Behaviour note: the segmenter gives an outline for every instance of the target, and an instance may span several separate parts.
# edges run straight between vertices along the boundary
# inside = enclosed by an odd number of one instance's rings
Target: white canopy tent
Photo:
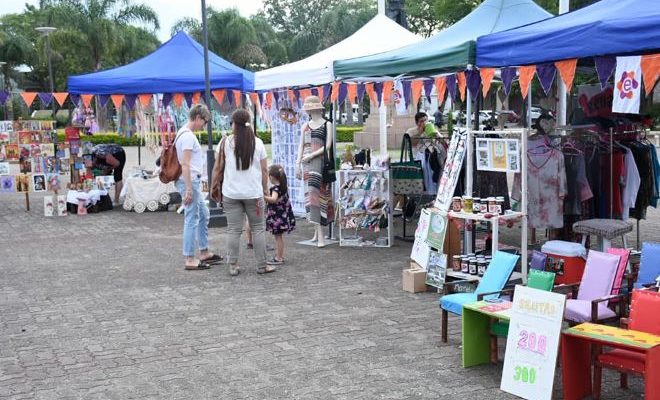
[[[408,31],[386,16],[379,14],[348,38],[322,51],[302,60],[261,71],[255,73],[255,90],[266,90],[305,86],[313,86],[330,83],[335,80],[333,65],[334,61],[376,54],[405,46],[420,41],[422,38]]]

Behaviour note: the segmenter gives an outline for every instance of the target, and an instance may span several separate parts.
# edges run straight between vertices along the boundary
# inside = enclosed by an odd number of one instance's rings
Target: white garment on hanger
[[[629,212],[630,208],[635,206],[637,196],[641,182],[641,180],[638,169],[635,163],[634,157],[631,150],[626,147],[626,152],[624,160],[625,175],[622,179],[622,207],[623,205],[622,219],[626,221],[629,217]]]

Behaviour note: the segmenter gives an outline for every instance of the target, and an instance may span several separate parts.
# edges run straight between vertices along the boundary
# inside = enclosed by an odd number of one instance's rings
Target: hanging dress
[[[305,188],[305,206],[307,218],[309,222],[325,226],[332,222],[334,218],[331,189],[329,184],[323,181],[322,176],[323,160],[323,156],[319,155],[303,165]],[[324,147],[326,143],[327,133],[327,122],[317,128],[312,129],[308,122],[304,130],[303,156],[306,156]]]

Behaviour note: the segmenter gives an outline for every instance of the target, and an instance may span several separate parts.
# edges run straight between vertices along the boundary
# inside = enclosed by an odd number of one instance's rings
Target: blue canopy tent
[[[660,48],[660,3],[656,0],[602,0],[589,6],[539,22],[497,33],[479,37],[477,41],[477,67],[497,67],[526,65],[592,56],[617,55],[639,55],[658,52]]]
[[[369,56],[338,61],[334,61],[334,71],[338,79],[362,78],[407,75],[425,76],[458,71],[475,62],[475,42],[478,36],[501,31],[549,18],[553,16],[531,0],[486,0],[469,14],[458,22],[430,38],[398,49]]]
[[[152,53],[127,65],[93,73],[68,77],[68,92],[75,94],[138,94],[161,93],[189,93],[205,90],[204,67],[204,48],[184,32],[179,32]],[[210,85],[211,89],[232,89],[246,91],[254,91],[254,74],[227,61],[209,51]]]

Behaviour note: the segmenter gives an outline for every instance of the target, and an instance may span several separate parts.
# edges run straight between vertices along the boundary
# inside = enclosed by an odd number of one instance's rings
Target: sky
[[[164,42],[170,38],[170,30],[176,21],[184,17],[193,17],[201,20],[201,1],[187,0],[132,0],[136,4],[146,4],[150,6],[157,12],[161,28],[158,32],[159,39]],[[242,16],[247,17],[256,13],[262,6],[262,0],[206,0],[207,5],[218,10],[229,8],[237,8]],[[39,0],[0,0],[0,15],[11,13],[19,13],[23,11],[25,3],[37,5]],[[197,3],[197,7],[192,6]]]

